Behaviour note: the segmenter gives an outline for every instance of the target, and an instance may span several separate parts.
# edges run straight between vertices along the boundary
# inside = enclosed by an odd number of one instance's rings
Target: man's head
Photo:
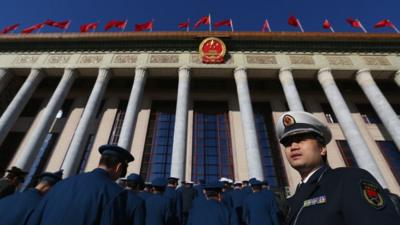
[[[276,130],[280,143],[285,146],[285,154],[291,166],[300,172],[300,174],[305,174],[322,165],[327,163],[327,151],[325,146],[330,142],[332,136],[328,127],[311,114],[306,112],[285,112],[278,120]]]
[[[132,173],[128,175],[126,179],[122,179],[125,181],[127,187],[134,191],[138,191],[143,189],[144,187],[144,181],[140,174]]]
[[[168,186],[171,187],[176,188],[178,185],[179,178],[173,177],[169,177],[167,178],[168,184]]]
[[[156,178],[152,180],[153,192],[156,193],[163,193],[165,190],[168,182],[167,179],[160,177],[158,178]]]
[[[249,182],[253,192],[260,192],[262,187],[263,182],[259,180],[255,179],[253,179]]]
[[[8,180],[9,180],[16,186],[20,185],[19,184],[24,182],[25,177],[27,174],[27,172],[23,171],[23,170],[15,166],[14,166],[10,169],[5,171],[9,173],[5,176]]]
[[[106,170],[110,175],[113,180],[116,180],[121,177],[125,177],[125,176],[127,172],[128,163],[133,161],[134,157],[130,154],[130,152],[123,148],[116,145],[102,145],[99,149],[101,156],[99,164],[99,168],[102,168]]]
[[[42,173],[39,177],[39,181],[37,185],[35,187],[41,194],[45,194],[46,193],[58,182],[62,180],[63,172],[62,170],[61,170],[54,173],[46,172]]]
[[[206,184],[205,184],[204,188],[204,192],[206,196],[207,199],[215,199],[219,201],[223,200],[222,199],[222,194],[221,194],[224,187],[224,183],[223,183],[219,181],[212,181],[214,182],[210,182]]]

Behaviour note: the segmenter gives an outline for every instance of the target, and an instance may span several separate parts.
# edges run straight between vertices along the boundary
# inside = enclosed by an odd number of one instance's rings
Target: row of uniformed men
[[[114,182],[119,178],[125,176],[128,163],[133,161],[133,156],[123,148],[113,145],[104,145],[99,148],[100,153],[102,154],[98,168],[90,172],[81,174],[62,181],[62,171],[54,173],[44,173],[40,176],[38,184],[34,187],[23,192],[19,192],[0,199],[0,212],[1,224],[6,225],[72,224],[76,225],[115,224],[150,225],[209,224],[224,225],[249,224],[253,225],[260,224],[259,220],[269,220],[271,224],[277,224],[276,205],[272,192],[268,190],[262,191],[262,182],[255,179],[249,180],[254,193],[248,188],[237,188],[233,190],[227,186],[228,182],[217,181],[193,187],[189,182],[176,190],[178,179],[172,177],[168,179],[156,178],[151,182],[152,192],[142,191],[143,180],[139,174],[130,174],[126,179],[122,179],[128,188],[124,189]]]

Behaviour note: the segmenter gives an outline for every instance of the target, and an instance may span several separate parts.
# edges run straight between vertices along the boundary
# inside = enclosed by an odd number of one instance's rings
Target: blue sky
[[[360,30],[350,27],[344,20],[349,17],[359,18],[369,32],[393,32],[390,28],[372,29],[373,24],[382,19],[389,19],[400,28],[400,0],[333,0],[329,1],[321,0],[277,0],[273,1],[265,0],[203,0],[199,1],[181,0],[149,0],[145,1],[123,0],[13,0],[2,2],[2,12],[0,16],[0,29],[18,22],[22,25],[17,31],[48,19],[59,21],[71,19],[72,23],[67,32],[77,32],[81,24],[97,21],[101,22],[98,31],[102,31],[106,22],[112,19],[123,20],[128,19],[128,25],[125,31],[132,31],[135,23],[143,23],[154,18],[154,31],[178,31],[177,24],[190,18],[192,24],[201,17],[210,14],[213,22],[225,19],[232,18],[236,31],[260,31],[265,18],[267,18],[273,31],[297,31],[297,29],[289,26],[286,21],[291,14],[299,18],[305,31],[327,31],[321,28],[323,20],[327,18],[337,32],[360,32]],[[46,27],[40,32],[60,32],[57,28]],[[207,30],[208,26],[202,26],[198,30]],[[228,30],[228,28],[221,28],[221,30]]]

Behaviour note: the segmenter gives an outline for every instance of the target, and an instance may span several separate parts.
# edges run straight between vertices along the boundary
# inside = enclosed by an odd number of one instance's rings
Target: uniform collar
[[[308,176],[307,174],[306,178],[301,181],[302,185],[304,183],[314,183],[320,180],[321,176],[323,176],[324,172],[328,169],[328,166],[324,165],[323,165],[312,171]]]
[[[111,178],[110,174],[104,169],[100,168],[97,168],[92,171],[92,172],[97,174],[105,176],[109,178]]]

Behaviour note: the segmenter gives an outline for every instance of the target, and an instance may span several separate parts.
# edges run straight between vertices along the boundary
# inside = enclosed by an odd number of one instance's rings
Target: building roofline
[[[361,52],[400,53],[400,34],[362,33],[345,33],[311,32],[302,33],[298,32],[255,32],[182,32],[106,32],[84,33],[51,33],[25,34],[18,34],[0,35],[0,52],[33,52],[66,51],[72,52],[77,51],[194,51],[198,51],[198,47],[201,41],[207,37],[220,37],[225,43],[229,51],[259,51],[280,52],[285,51],[308,52]]]

